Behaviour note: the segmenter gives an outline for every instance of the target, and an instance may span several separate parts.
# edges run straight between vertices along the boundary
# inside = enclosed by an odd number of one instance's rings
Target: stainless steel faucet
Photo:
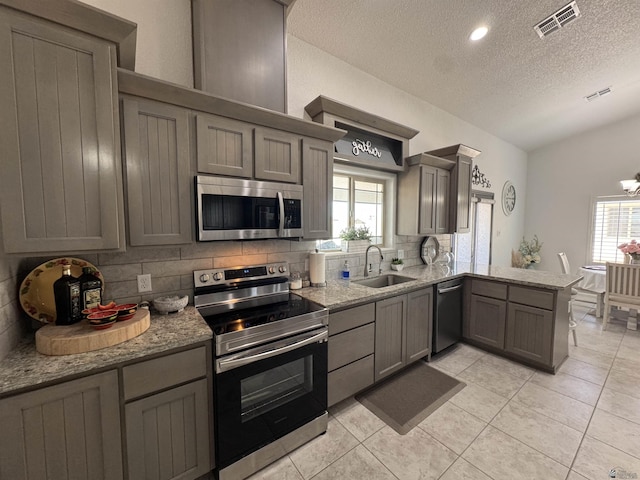
[[[368,278],[369,270],[369,265],[368,256],[370,248],[374,248],[378,249],[378,250],[380,257],[379,270],[378,274],[381,274],[382,271],[381,266],[384,257],[383,256],[380,248],[376,245],[371,245],[367,247],[365,255],[365,263],[364,276]]]

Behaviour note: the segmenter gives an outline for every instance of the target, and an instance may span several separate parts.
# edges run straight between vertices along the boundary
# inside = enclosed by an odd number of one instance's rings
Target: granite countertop
[[[322,305],[332,310],[341,309],[374,301],[431,285],[447,280],[467,276],[507,282],[519,285],[557,290],[562,290],[580,281],[583,276],[577,275],[568,275],[536,270],[484,265],[475,267],[469,264],[461,263],[456,263],[452,268],[438,265],[429,266],[423,265],[405,268],[400,272],[383,272],[383,275],[389,273],[413,278],[416,280],[381,288],[373,288],[355,283],[365,277],[357,277],[347,284],[341,280],[329,280],[326,287],[317,288],[311,287],[292,291],[297,294]],[[370,278],[377,276],[373,274]]]
[[[195,308],[189,305],[183,312],[169,315],[151,314],[150,328],[137,337],[107,348],[85,353],[56,356],[43,355],[36,351],[34,334],[27,338],[6,357],[0,363],[0,396],[26,388],[62,379],[66,377],[81,374],[159,353],[212,339],[212,331]]]

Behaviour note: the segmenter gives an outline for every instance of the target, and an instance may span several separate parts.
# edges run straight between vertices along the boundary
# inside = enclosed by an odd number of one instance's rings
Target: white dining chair
[[[603,316],[603,329],[606,329],[609,319],[611,307],[619,307],[626,308],[637,313],[640,308],[640,265],[606,263],[606,283],[605,300]],[[637,318],[628,318],[627,327],[632,329],[637,328]]]
[[[571,287],[571,297],[569,301],[569,329],[572,334],[575,347],[578,346],[576,329],[577,323],[574,316],[573,301],[577,297],[578,293],[577,289]],[[562,272],[565,274],[570,274],[571,272],[567,256],[565,252],[559,252],[558,256],[561,266]]]

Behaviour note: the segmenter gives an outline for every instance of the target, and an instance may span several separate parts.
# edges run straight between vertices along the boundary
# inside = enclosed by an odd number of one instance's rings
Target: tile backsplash
[[[192,303],[193,289],[193,270],[218,268],[279,262],[288,262],[290,272],[300,272],[303,278],[308,276],[308,254],[315,249],[315,241],[257,240],[253,241],[229,241],[196,243],[180,246],[154,247],[128,247],[126,253],[68,254],[92,262],[102,273],[105,280],[104,299],[120,302],[137,302],[167,295],[188,294]],[[29,272],[40,264],[58,256],[34,257],[17,257],[6,255],[0,250],[0,360],[6,355],[29,329],[37,328],[39,324],[25,315],[18,303],[18,290],[21,282]],[[390,260],[397,255],[398,248],[405,251],[405,266],[422,264],[418,251],[423,237],[396,236],[395,249],[383,249],[382,270],[390,270]],[[364,272],[365,254],[333,253],[327,255],[326,279],[338,278],[345,260],[349,261],[353,276],[362,276]],[[152,292],[141,294],[137,293],[137,278],[138,274],[151,274]],[[437,236],[442,249],[450,250],[451,242],[449,235]],[[377,250],[371,250],[370,259],[374,264],[379,261]]]

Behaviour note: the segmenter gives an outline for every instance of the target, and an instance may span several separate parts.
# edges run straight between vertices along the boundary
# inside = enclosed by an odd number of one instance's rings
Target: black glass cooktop
[[[239,310],[234,310],[224,313],[205,316],[205,320],[216,335],[243,330],[253,327],[322,310],[323,307],[307,299],[291,293],[290,292],[288,301],[281,302]]]

